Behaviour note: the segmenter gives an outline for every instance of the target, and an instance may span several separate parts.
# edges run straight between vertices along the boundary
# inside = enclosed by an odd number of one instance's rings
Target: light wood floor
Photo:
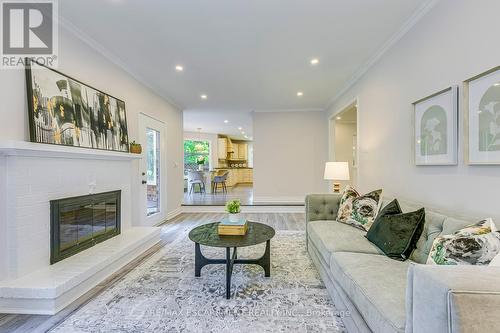
[[[219,205],[223,206],[226,202],[230,200],[239,199],[242,205],[253,205],[253,186],[250,184],[240,184],[233,187],[227,187],[227,193],[223,192],[219,189],[217,193],[207,193],[191,192],[193,193],[185,192],[184,194],[183,205]]]
[[[81,297],[65,309],[54,316],[40,315],[20,315],[0,314],[0,333],[7,332],[45,332],[56,326],[60,322],[112,285],[121,279],[141,262],[148,258],[162,247],[172,242],[177,238],[186,236],[191,229],[199,225],[220,220],[225,214],[213,213],[185,213],[167,222],[161,226],[162,230],[161,239],[160,243],[126,266],[106,280]],[[244,215],[249,221],[256,221],[267,224],[278,230],[305,230],[305,218],[303,213],[249,213]]]

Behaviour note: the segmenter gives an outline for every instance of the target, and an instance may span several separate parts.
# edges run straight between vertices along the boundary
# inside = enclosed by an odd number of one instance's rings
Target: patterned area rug
[[[120,280],[63,321],[52,332],[190,332],[346,332],[341,320],[341,313],[337,312],[306,251],[304,231],[279,231],[271,242],[271,278],[265,278],[262,267],[254,265],[235,265],[232,280],[232,299],[225,300],[225,267],[221,265],[209,265],[202,269],[200,278],[194,278],[194,245],[188,238],[183,238],[157,252]],[[238,249],[238,258],[258,258],[264,253],[264,244],[252,247]],[[209,258],[224,258],[225,250],[202,247],[202,252]]]

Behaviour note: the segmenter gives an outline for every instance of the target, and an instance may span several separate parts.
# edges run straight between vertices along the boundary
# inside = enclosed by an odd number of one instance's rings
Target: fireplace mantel
[[[142,158],[142,155],[113,151],[101,150],[85,148],[58,145],[28,142],[24,141],[0,141],[0,156],[20,156],[33,157],[56,158],[84,159],[113,160],[137,160]]]
[[[133,219],[133,212],[136,195],[133,191],[139,185],[137,163],[142,156],[126,153],[28,142],[20,140],[0,140],[0,234],[0,313],[54,314],[97,285],[133,260],[160,240],[160,228],[148,227],[138,227],[139,222]],[[93,193],[109,192],[121,190],[121,234],[98,244],[50,266],[51,246],[50,238],[51,201]]]

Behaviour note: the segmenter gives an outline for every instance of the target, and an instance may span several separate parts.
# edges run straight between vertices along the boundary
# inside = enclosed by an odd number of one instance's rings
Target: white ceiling
[[[183,109],[198,115],[215,110],[243,114],[255,110],[296,109],[323,109],[348,80],[428,1],[413,0],[220,0],[65,0],[59,2],[59,12],[66,22],[84,34],[130,72],[163,96]],[[321,62],[316,66],[311,66],[308,61],[315,56]],[[176,72],[174,68],[178,63],[185,67],[182,73]],[[207,100],[200,100],[201,93],[209,95]],[[295,95],[300,90],[305,94],[300,99]],[[188,116],[186,123],[191,123],[195,116]],[[197,126],[208,128],[216,123]]]
[[[246,112],[242,111],[236,112],[228,110],[188,110],[184,112],[184,130],[187,131],[198,132],[198,128],[201,133],[216,133],[229,135],[232,138],[244,140],[249,140],[253,139],[252,134],[253,121],[251,112]],[[245,138],[237,128],[242,127],[242,131],[249,137]],[[224,123],[224,120],[228,120],[230,123]]]

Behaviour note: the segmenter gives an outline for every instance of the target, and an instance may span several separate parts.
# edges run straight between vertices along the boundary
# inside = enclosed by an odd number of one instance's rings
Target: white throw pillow
[[[348,224],[365,231],[368,231],[375,219],[380,209],[382,193],[382,189],[371,192],[361,196],[352,186],[348,185],[343,192],[340,202],[336,221]]]
[[[451,235],[443,235],[436,238],[433,243],[427,262],[427,264],[447,265],[489,265],[500,252],[500,234],[496,229],[496,227],[491,218],[487,218],[473,225],[468,226],[458,231]]]

